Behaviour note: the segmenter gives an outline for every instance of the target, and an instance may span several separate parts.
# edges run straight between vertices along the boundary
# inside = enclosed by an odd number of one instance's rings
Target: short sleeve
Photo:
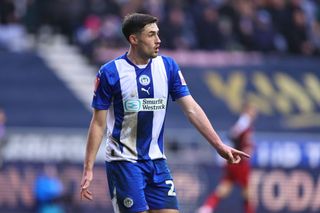
[[[170,69],[170,73],[169,88],[169,92],[171,96],[173,101],[185,96],[190,95],[190,93],[188,87],[181,71],[177,63],[173,60],[169,58],[171,63]]]
[[[94,91],[94,95],[92,103],[92,107],[99,110],[106,110],[110,107],[112,99],[112,88],[108,81],[107,74],[106,76],[106,71],[102,69],[100,69],[96,76],[95,87]]]

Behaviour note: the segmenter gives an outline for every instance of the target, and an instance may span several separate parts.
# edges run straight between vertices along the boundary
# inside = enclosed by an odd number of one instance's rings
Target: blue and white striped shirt
[[[160,56],[150,59],[146,67],[140,68],[131,62],[127,57],[127,53],[118,58],[102,66],[97,75],[97,79],[94,97],[92,104],[93,108],[100,110],[108,110],[107,121],[106,161],[121,160],[125,160],[132,161],[165,158],[163,145],[164,141],[163,135],[166,110],[169,93],[173,100],[174,100],[190,94],[179,67],[175,61],[169,57],[164,56]]]

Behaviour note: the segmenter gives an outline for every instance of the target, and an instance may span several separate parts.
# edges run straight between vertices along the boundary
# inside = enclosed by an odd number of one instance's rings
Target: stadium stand
[[[2,107],[6,110],[8,121],[8,126],[21,127],[86,127],[90,118],[90,113],[84,106],[70,91],[66,86],[53,72],[35,52],[14,53],[10,52],[0,52],[0,62],[1,66],[0,77],[0,98]]]

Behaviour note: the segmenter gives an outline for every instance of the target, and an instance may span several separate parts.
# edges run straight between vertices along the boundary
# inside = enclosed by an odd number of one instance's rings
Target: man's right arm
[[[99,149],[104,133],[106,126],[106,124],[107,110],[94,110],[88,133],[88,137],[87,141],[85,157],[84,163],[83,174],[81,182],[81,198],[86,198],[90,200],[92,200],[92,195],[90,191],[88,191],[88,189],[93,178],[93,168],[96,157],[96,155]]]

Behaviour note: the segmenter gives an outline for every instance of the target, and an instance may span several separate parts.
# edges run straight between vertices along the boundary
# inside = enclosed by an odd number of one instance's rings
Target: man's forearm
[[[197,129],[207,140],[210,144],[216,148],[222,145],[223,144],[220,138],[216,132],[215,131],[207,117],[201,107],[197,104],[193,107],[193,109],[188,112],[187,115],[187,116],[190,121]]]
[[[87,142],[85,158],[84,165],[84,169],[87,170],[92,170],[93,168],[94,162],[102,140],[104,132],[104,128],[93,122],[92,122],[89,129]]]

